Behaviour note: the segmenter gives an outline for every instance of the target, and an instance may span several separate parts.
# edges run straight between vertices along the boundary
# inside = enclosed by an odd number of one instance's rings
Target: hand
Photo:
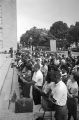
[[[21,75],[20,79],[23,80],[21,81],[25,83],[25,81],[23,77]]]
[[[23,78],[22,81],[23,82],[25,83],[25,80]]]
[[[56,103],[56,101],[51,94],[49,97],[49,100],[51,100],[51,102]]]
[[[73,94],[74,99],[75,98],[77,98],[79,97]]]
[[[23,78],[21,75],[20,77],[21,81]]]
[[[18,76],[20,76],[20,73],[17,73]]]
[[[73,98],[73,95],[72,94],[68,94],[68,97]]]

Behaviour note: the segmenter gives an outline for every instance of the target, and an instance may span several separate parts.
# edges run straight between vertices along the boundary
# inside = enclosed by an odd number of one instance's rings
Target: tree
[[[31,28],[30,30],[26,31],[26,33],[22,35],[20,39],[20,43],[24,46],[26,44],[31,44],[35,46],[44,45],[48,44],[46,45],[48,45],[49,41],[48,32],[48,30],[44,29],[39,29],[35,27]]]
[[[79,41],[79,22],[76,22],[75,25],[71,25],[69,29],[66,37],[68,42],[71,44],[71,43],[75,43],[76,45],[76,47]]]
[[[54,36],[59,39],[65,39],[68,29],[68,28],[67,24],[62,22],[63,21],[58,21],[53,24],[52,25],[50,28],[50,33]]]

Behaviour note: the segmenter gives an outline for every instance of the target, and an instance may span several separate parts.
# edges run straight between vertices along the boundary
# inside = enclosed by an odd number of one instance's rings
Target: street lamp
[[[32,56],[32,37],[30,36],[29,40],[29,44],[31,56]]]
[[[30,48],[32,44],[32,37],[30,37],[29,40]]]

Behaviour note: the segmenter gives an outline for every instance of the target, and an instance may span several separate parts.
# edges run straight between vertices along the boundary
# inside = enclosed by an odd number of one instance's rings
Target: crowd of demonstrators
[[[70,120],[72,115],[74,119],[75,120],[77,120],[77,112],[78,98],[79,92],[78,94],[79,78],[79,56],[77,57],[71,55],[67,56],[63,55],[65,54],[50,53],[37,51],[33,51],[32,54],[30,52],[26,52],[20,53],[16,55],[18,73],[18,80],[21,90],[21,95],[24,97],[30,97],[30,88],[32,84],[32,92],[33,98],[35,105],[41,104],[43,99],[42,99],[43,97],[40,91],[38,90],[40,90],[46,94],[46,96],[47,94],[49,99],[50,97],[55,105],[55,120]]]

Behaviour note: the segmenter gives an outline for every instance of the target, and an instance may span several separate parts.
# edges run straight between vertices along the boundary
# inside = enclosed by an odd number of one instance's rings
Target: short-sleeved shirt
[[[32,78],[32,80],[36,82],[35,85],[38,86],[42,86],[43,84],[43,75],[41,71],[39,69],[36,73],[35,71]]]
[[[67,87],[63,81],[62,80],[58,82],[55,86],[52,93],[53,94],[53,98],[56,100],[56,104],[60,106],[62,106],[66,105],[67,99]]]

